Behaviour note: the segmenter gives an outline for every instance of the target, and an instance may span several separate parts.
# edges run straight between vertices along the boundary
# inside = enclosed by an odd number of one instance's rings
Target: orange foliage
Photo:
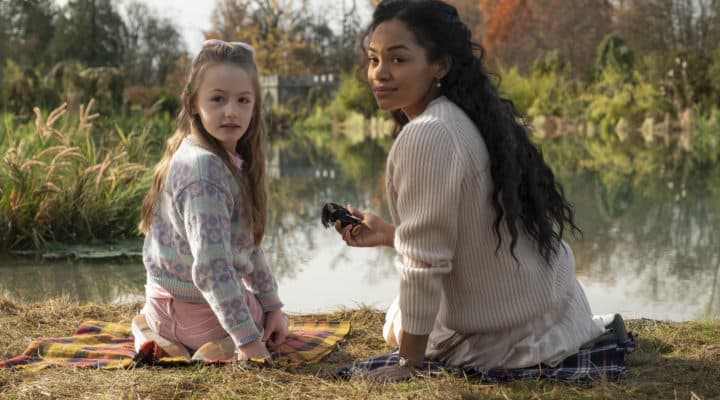
[[[527,0],[506,0],[502,1],[480,0],[481,4],[485,4],[485,8],[483,12],[487,28],[483,43],[489,54],[493,54],[497,53],[497,48],[507,42],[518,38],[529,33],[531,20],[531,15]]]
[[[469,27],[472,33],[473,41],[480,42],[483,35],[484,27],[481,10],[476,0],[444,0],[448,3],[455,7],[457,10],[461,20]]]
[[[612,24],[610,16],[612,8],[609,0],[476,0],[481,10],[486,28],[483,44],[491,58],[507,66],[514,65],[527,69],[533,60],[553,50],[558,50],[561,56],[571,62],[581,72],[588,70],[592,64],[597,46],[604,36],[610,31]]]

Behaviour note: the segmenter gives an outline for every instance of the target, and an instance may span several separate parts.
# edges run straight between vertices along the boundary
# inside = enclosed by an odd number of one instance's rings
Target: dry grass
[[[263,369],[240,370],[234,366],[170,368],[140,367],[128,370],[112,371],[59,368],[34,373],[0,369],[0,399],[172,399],[205,398],[220,399],[238,398],[259,399],[286,398],[373,399],[377,398],[422,399],[577,399],[720,399],[720,322],[667,323],[647,320],[628,321],[629,328],[639,334],[640,349],[629,357],[630,371],[628,378],[620,383],[601,382],[580,386],[544,381],[518,382],[488,385],[456,377],[447,377],[380,386],[374,386],[362,381],[335,381],[328,376],[336,369],[357,359],[365,358],[388,350],[380,338],[383,314],[369,309],[340,311],[329,315],[293,316],[299,318],[350,320],[352,324],[352,334],[320,365],[308,365],[295,370]],[[95,319],[127,323],[140,305],[112,305],[80,304],[63,298],[32,304],[16,304],[0,298],[0,359],[12,357],[22,352],[32,339],[42,336],[64,336],[72,333],[82,320]]]

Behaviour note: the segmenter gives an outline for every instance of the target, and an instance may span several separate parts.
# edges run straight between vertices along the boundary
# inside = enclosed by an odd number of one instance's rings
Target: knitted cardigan
[[[239,346],[261,338],[245,303],[245,290],[253,290],[266,312],[283,306],[277,292],[277,283],[265,259],[262,249],[255,246],[239,193],[239,188],[231,172],[218,156],[196,144],[189,138],[185,138],[171,160],[164,189],[155,207],[150,231],[146,236],[143,249],[143,258],[147,273],[147,280],[164,288],[176,299],[187,302],[208,303],[217,316],[222,326]]]

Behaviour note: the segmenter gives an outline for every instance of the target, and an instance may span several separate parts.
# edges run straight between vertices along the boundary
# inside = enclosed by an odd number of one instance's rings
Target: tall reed
[[[141,159],[143,135],[134,133],[127,134],[120,129],[99,132],[93,129],[93,123],[100,115],[91,113],[94,102],[92,99],[86,106],[81,105],[77,116],[69,116],[67,104],[63,104],[45,116],[39,108],[35,108],[35,125],[19,125],[6,116],[0,135],[0,150],[4,155],[0,161],[0,251],[34,248],[41,249],[51,242],[74,244],[111,241],[136,235],[139,205],[149,183],[149,174]],[[103,138],[103,145],[96,144],[97,138]],[[134,153],[132,157],[127,153],[129,149]],[[109,136],[115,136],[114,140],[107,140]]]

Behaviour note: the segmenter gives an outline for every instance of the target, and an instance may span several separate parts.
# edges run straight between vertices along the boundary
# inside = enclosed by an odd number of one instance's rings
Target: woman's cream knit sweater
[[[396,231],[393,244],[397,252],[395,264],[401,275],[399,303],[404,331],[414,334],[430,334],[437,319],[441,325],[465,334],[499,332],[525,326],[543,316],[562,314],[570,302],[581,302],[572,310],[582,310],[570,318],[577,321],[562,333],[564,345],[576,348],[598,333],[584,295],[576,281],[574,259],[571,251],[563,243],[551,265],[546,265],[535,244],[520,225],[514,260],[509,249],[510,238],[503,220],[501,224],[502,244],[496,252],[498,242],[492,226],[496,215],[491,203],[493,184],[487,147],[476,126],[458,106],[443,96],[431,102],[423,113],[404,127],[389,153],[386,172],[389,204]]]

